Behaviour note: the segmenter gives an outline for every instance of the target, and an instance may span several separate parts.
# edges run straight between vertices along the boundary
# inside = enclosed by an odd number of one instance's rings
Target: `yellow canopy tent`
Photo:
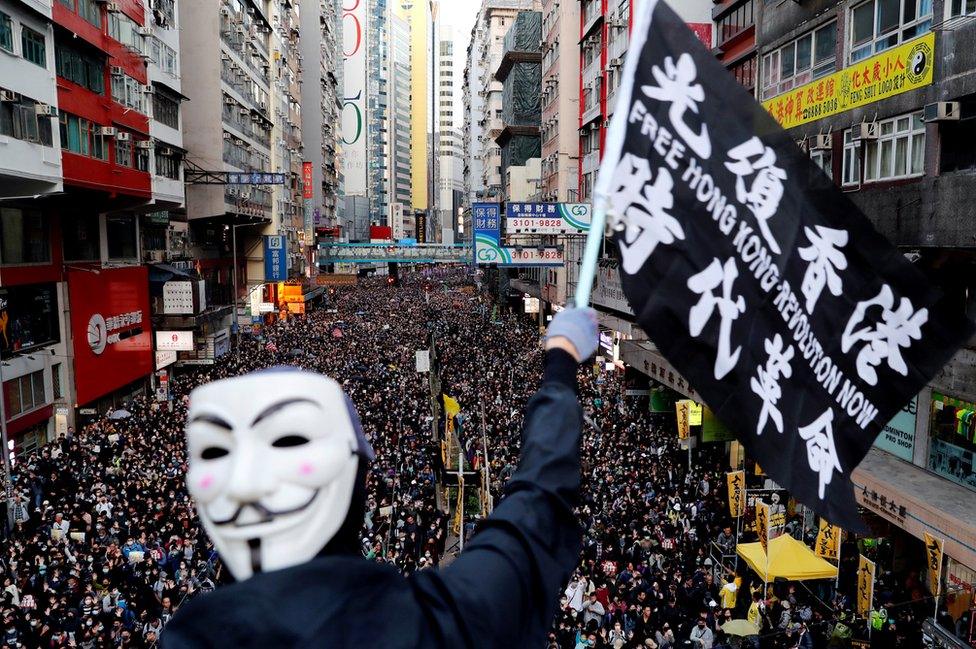
[[[762,579],[768,582],[780,577],[795,581],[819,579],[834,579],[837,575],[837,568],[829,562],[818,556],[808,547],[791,536],[784,534],[770,541],[770,556],[767,570],[766,556],[759,542],[742,544],[737,545],[737,552]]]

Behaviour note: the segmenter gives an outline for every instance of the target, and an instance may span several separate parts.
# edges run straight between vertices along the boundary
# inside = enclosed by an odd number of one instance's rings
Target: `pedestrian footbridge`
[[[390,262],[397,263],[455,263],[470,264],[472,259],[472,248],[470,244],[443,245],[437,244],[420,244],[408,246],[384,243],[325,243],[318,246],[318,264],[338,263],[369,264]]]

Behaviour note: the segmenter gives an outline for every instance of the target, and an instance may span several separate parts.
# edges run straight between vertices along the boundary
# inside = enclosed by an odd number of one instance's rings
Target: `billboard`
[[[592,216],[590,204],[570,203],[533,203],[509,202],[506,207],[505,233],[509,235],[518,234],[553,235],[570,234],[584,234],[588,232]]]
[[[156,351],[170,351],[174,352],[181,351],[192,351],[194,348],[194,339],[192,331],[155,331]]]
[[[265,235],[264,242],[265,282],[271,282],[284,281],[287,277],[287,256],[285,253],[285,237],[280,235]]]
[[[345,194],[351,196],[366,196],[366,95],[367,0],[342,0],[343,55],[344,59],[343,79],[344,91],[342,110],[341,131],[343,150],[342,154]]]
[[[6,358],[13,354],[44,345],[58,342],[60,337],[58,313],[58,302],[55,284],[47,283],[0,288],[0,357]]]
[[[145,265],[112,269],[102,269],[98,274],[79,270],[68,270],[68,284],[76,382],[76,401],[78,405],[84,405],[150,374],[155,368],[150,321],[148,270]]]
[[[501,245],[500,236],[501,212],[499,203],[476,203],[472,205],[474,237],[474,253],[478,264],[495,264],[502,267],[540,267],[547,266],[558,267],[564,264],[563,252],[555,247],[535,246],[518,246],[510,247]]]

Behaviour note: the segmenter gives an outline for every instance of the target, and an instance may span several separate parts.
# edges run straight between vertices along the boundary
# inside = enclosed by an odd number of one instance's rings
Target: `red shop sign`
[[[70,269],[68,275],[68,285],[74,353],[74,362],[78,405],[84,405],[153,372],[153,354],[149,298],[148,269],[144,266],[101,270],[97,273]]]

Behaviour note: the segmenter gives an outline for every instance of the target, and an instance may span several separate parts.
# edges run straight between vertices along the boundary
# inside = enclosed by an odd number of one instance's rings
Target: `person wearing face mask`
[[[591,309],[566,309],[553,318],[546,340],[546,366],[541,387],[527,407],[519,466],[507,485],[506,494],[449,568],[422,570],[405,579],[392,568],[365,561],[359,548],[366,498],[365,475],[373,454],[351,400],[332,379],[304,372],[258,373],[205,385],[191,395],[187,429],[190,463],[186,486],[197,502],[200,519],[237,582],[183,604],[160,636],[163,649],[203,647],[307,647],[327,639],[333,647],[514,647],[543,645],[555,609],[553,594],[566,581],[579,552],[581,534],[572,509],[579,504],[581,411],[577,395],[576,368],[597,350],[596,314]]]

